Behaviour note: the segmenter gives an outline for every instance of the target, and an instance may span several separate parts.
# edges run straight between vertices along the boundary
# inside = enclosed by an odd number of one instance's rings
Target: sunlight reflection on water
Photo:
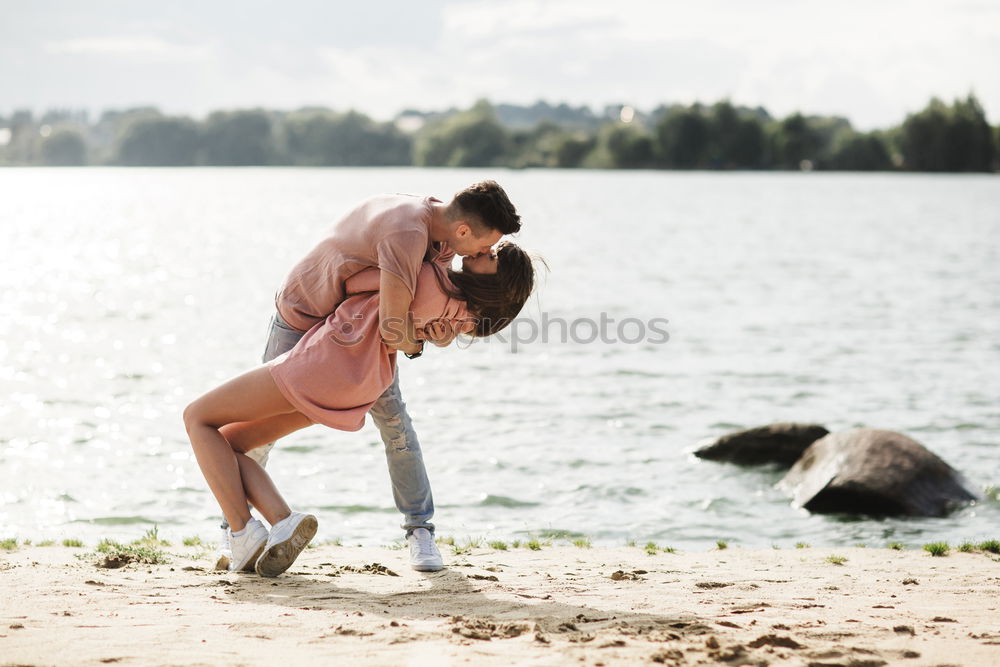
[[[170,527],[165,533],[214,537],[218,513],[191,455],[179,416],[184,405],[201,392],[258,362],[276,288],[288,269],[342,211],[367,195],[390,190],[445,196],[479,177],[497,177],[526,218],[520,242],[543,255],[551,268],[524,314],[535,319],[667,318],[668,344],[528,343],[477,342],[468,349],[433,350],[418,361],[401,361],[403,390],[417,424],[439,509],[436,521],[443,534],[508,537],[544,530],[587,534],[597,543],[652,539],[680,547],[710,547],[719,538],[744,546],[844,544],[997,537],[1000,504],[990,500],[943,520],[847,521],[795,511],[773,486],[781,474],[695,461],[687,452],[701,438],[777,420],[817,421],[835,430],[864,424],[904,431],[921,440],[981,487],[1000,485],[996,455],[1000,432],[1000,350],[995,332],[1000,310],[1000,180],[976,176],[737,174],[419,170],[190,169],[0,170],[0,215],[8,241],[0,281],[0,426],[0,537],[133,537],[153,523]],[[400,537],[378,435],[370,425],[357,434],[313,428],[286,440],[274,454],[272,470],[294,505],[320,513],[322,539],[380,543]]]

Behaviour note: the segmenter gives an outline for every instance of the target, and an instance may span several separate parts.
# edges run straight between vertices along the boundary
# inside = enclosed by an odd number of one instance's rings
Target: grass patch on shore
[[[451,545],[451,551],[453,555],[467,555],[472,553],[473,547],[471,543],[466,542],[466,544],[462,545],[458,544],[458,543]]]
[[[40,542],[35,546],[46,547],[53,546],[57,543],[55,540],[47,539]],[[65,539],[63,544],[65,545]],[[82,543],[79,545],[82,546]]]
[[[718,540],[717,539],[716,544],[718,550],[724,550],[728,548],[728,542],[724,540]]]
[[[905,547],[906,546],[899,542],[891,542],[887,544],[887,548],[891,550],[904,550]]]
[[[923,545],[923,549],[929,553],[934,557],[942,557],[948,554],[950,547],[947,542],[936,542]]]
[[[4,538],[0,540],[0,548],[9,551],[16,550],[18,547],[18,542],[17,538]]]
[[[810,544],[803,542],[798,542],[794,545],[796,549],[801,549],[810,548]]]
[[[489,545],[492,549],[500,551],[507,551],[508,547],[507,543],[502,541],[497,540],[489,542]]]
[[[845,557],[837,555],[828,555],[825,560],[830,564],[841,566],[849,560]]]
[[[96,546],[96,555],[100,556],[97,563],[98,567],[115,569],[122,567],[130,563],[147,564],[161,564],[169,562],[166,553],[159,549],[156,545],[144,544],[138,540],[129,545],[125,545],[109,539],[104,539]],[[91,556],[91,555],[78,556],[82,558]]]
[[[537,530],[537,536],[548,541],[559,540],[563,540],[567,541],[586,536],[577,532],[567,530],[547,529]]]
[[[148,529],[143,535],[143,536],[133,541],[131,544],[136,546],[163,547],[167,547],[172,546],[170,542],[161,538],[158,533],[158,526],[154,525],[153,529]]]
[[[591,540],[588,538],[578,538],[573,540],[572,544],[579,548],[586,548],[588,549],[592,547]]]
[[[182,539],[182,544],[185,546],[205,546],[201,538],[197,536],[192,537],[187,537]]]
[[[1000,540],[992,539],[977,543],[970,540],[964,541],[956,547],[957,551],[963,553],[972,553],[983,552],[995,554],[1000,554]],[[933,546],[942,545],[947,548],[947,543],[933,543],[935,544],[925,545],[924,549],[930,551]]]
[[[466,555],[471,553],[473,549],[481,547],[483,544],[483,540],[480,536],[473,538],[466,538],[463,545],[458,544],[453,538],[451,541],[452,553],[455,555]]]
[[[1000,540],[992,539],[994,540],[989,540],[979,543],[978,548],[984,551],[995,554],[1000,554]]]
[[[62,546],[66,547],[70,547],[79,548],[84,546],[83,542],[78,539],[64,539],[62,542]],[[49,546],[50,544],[54,544],[54,541],[48,540],[42,543],[39,543],[39,546]]]

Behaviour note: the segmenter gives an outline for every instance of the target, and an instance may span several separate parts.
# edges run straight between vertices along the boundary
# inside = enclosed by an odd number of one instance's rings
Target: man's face
[[[488,252],[501,239],[502,235],[498,230],[487,229],[482,236],[476,236],[471,226],[461,221],[454,229],[452,237],[446,244],[458,255],[474,257]]]

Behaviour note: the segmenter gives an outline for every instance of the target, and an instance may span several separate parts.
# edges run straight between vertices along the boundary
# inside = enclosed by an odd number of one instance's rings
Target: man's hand
[[[423,334],[423,338],[431,342],[436,346],[441,347],[445,347],[451,343],[458,334],[451,322],[443,319],[437,319],[428,323],[422,328]]]

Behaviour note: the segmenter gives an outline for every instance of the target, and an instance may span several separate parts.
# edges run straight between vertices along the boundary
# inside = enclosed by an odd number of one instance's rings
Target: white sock
[[[247,523],[244,527],[244,528],[239,531],[230,531],[231,536],[234,537],[239,537],[246,533],[248,526],[249,528],[249,522],[247,522]]]

